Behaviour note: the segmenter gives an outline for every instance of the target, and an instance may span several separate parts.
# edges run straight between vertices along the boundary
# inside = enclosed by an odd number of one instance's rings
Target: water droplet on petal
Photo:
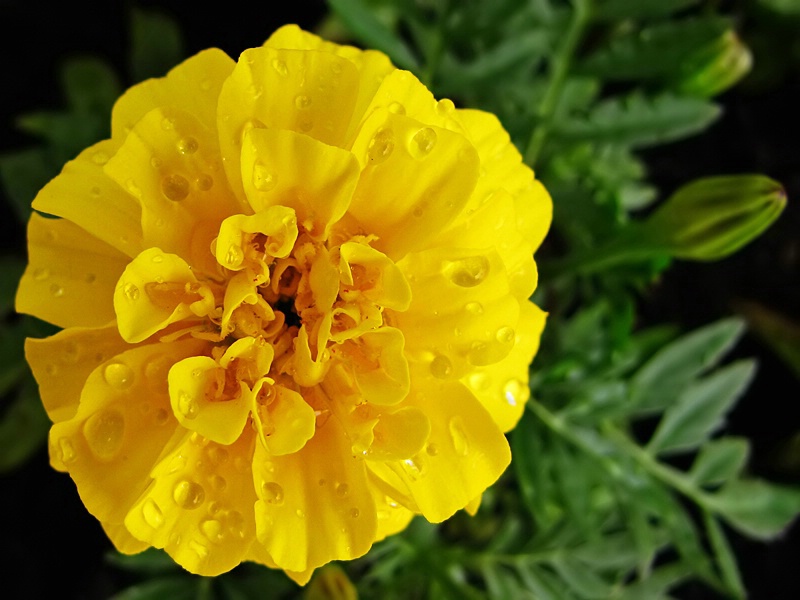
[[[263,498],[267,503],[272,504],[279,505],[283,504],[284,498],[284,492],[282,487],[278,484],[274,482],[264,482],[262,485],[262,494]]]
[[[125,423],[123,415],[116,409],[106,409],[94,414],[84,423],[83,433],[91,451],[102,460],[110,460],[118,454],[122,446],[124,434]]]
[[[349,485],[346,483],[339,483],[336,487],[335,491],[338,496],[343,498],[349,496]]]
[[[430,128],[423,128],[412,137],[408,146],[408,150],[411,156],[416,159],[423,159],[427,157],[433,149],[436,144],[437,138],[436,132]]]
[[[424,460],[422,455],[417,455],[408,459],[407,459],[402,462],[403,467],[407,474],[414,480],[418,480],[426,474],[426,463]]]
[[[92,159],[94,163],[101,166],[107,163],[110,157],[106,152],[102,151],[97,151],[92,155]]]
[[[430,368],[431,374],[435,377],[441,379],[445,379],[451,376],[453,372],[453,367],[450,359],[443,355],[438,355],[431,361]]]
[[[190,189],[189,183],[186,178],[178,174],[173,174],[167,176],[162,179],[161,186],[162,192],[167,199],[171,201],[178,202],[183,200],[188,196]]]
[[[206,191],[210,190],[213,186],[214,181],[212,177],[208,175],[202,175],[197,178],[195,183],[197,188],[202,191]]]
[[[229,458],[229,452],[224,447],[213,445],[209,447],[207,454],[214,465],[221,465],[227,462]]]
[[[393,151],[395,146],[394,135],[391,129],[384,128],[377,131],[373,138],[369,142],[367,150],[367,159],[373,164],[377,164],[387,159]]]
[[[490,382],[490,378],[484,373],[480,372],[478,373],[474,373],[469,376],[469,383],[472,388],[476,390],[482,391],[488,389]]]
[[[199,145],[196,139],[192,137],[188,137],[180,140],[177,145],[178,150],[180,154],[185,155],[190,155],[195,153],[198,149]]]
[[[443,117],[449,116],[454,110],[455,106],[452,100],[446,98],[437,102],[436,109],[438,114]]]
[[[124,295],[131,301],[136,301],[140,297],[140,293],[139,289],[135,284],[131,283],[124,284],[123,291]]]
[[[202,486],[193,481],[183,480],[176,484],[173,490],[173,499],[179,507],[189,510],[197,509],[205,500],[205,491]]]
[[[519,379],[510,379],[505,385],[503,389],[504,396],[509,405],[516,406],[527,401],[530,395],[530,388]]]
[[[496,338],[498,342],[505,344],[509,343],[514,341],[515,337],[515,333],[513,329],[509,327],[501,327],[496,333]]]
[[[455,284],[461,287],[474,287],[482,283],[488,275],[490,267],[489,261],[486,257],[478,255],[464,258],[449,262],[445,267],[444,271],[446,276]]]
[[[169,418],[169,411],[162,408],[155,412],[155,420],[158,425],[165,425]]]
[[[159,528],[164,522],[163,514],[157,503],[151,498],[146,501],[142,507],[142,515],[146,523],[150,526],[155,529]]]
[[[237,511],[232,511],[227,518],[227,523],[229,531],[236,536],[243,539],[245,536],[245,520],[241,513]]]
[[[191,540],[188,545],[190,549],[196,553],[199,558],[203,559],[207,557],[209,553],[209,551],[207,547],[199,542],[195,540]]]
[[[432,443],[431,443],[426,446],[426,451],[428,455],[432,456],[436,456],[438,453],[438,448],[436,444]]]
[[[226,489],[227,485],[225,478],[219,475],[213,475],[210,479],[211,485],[214,490],[218,492],[222,492]]]
[[[299,509],[298,508],[295,512],[296,516],[301,519],[305,518],[305,514],[303,510]]]
[[[358,518],[360,514],[360,513],[359,509],[354,507],[350,509],[349,514],[351,518]]]
[[[463,427],[463,423],[460,417],[453,417],[449,423],[449,430],[452,442],[456,453],[462,456],[466,456],[469,452],[469,445],[467,437]]]
[[[388,107],[389,112],[400,115],[404,115],[406,112],[405,107],[401,103],[397,102],[391,102]]]
[[[106,382],[112,387],[119,390],[123,390],[129,388],[132,384],[134,380],[134,374],[131,368],[124,364],[120,363],[111,363],[106,366],[103,372],[103,376]]]
[[[64,437],[58,441],[58,448],[60,456],[61,461],[65,464],[70,463],[75,460],[77,456],[72,443],[69,439]]]
[[[52,284],[50,287],[50,293],[54,296],[52,297],[58,298],[63,297],[64,293],[64,288],[61,286],[57,284]]]
[[[231,244],[228,249],[225,259],[226,265],[229,267],[236,267],[240,266],[244,258],[244,254],[240,247],[235,244]]]
[[[50,275],[49,269],[45,268],[38,268],[33,271],[32,275],[35,281],[43,281],[47,279]]]
[[[283,60],[277,59],[273,59],[272,64],[273,69],[281,76],[284,77],[288,76],[289,72],[286,64]]]
[[[207,519],[202,522],[200,527],[203,534],[210,542],[219,543],[224,539],[223,530],[221,522],[215,519]]]
[[[181,414],[187,419],[195,419],[199,412],[199,406],[192,396],[183,390],[179,395],[178,402],[178,408]]]
[[[253,185],[257,190],[265,192],[273,189],[276,184],[276,178],[263,164],[254,164],[252,181]]]
[[[304,95],[297,95],[294,100],[295,105],[298,110],[303,110],[308,109],[311,104],[311,100],[308,96]]]

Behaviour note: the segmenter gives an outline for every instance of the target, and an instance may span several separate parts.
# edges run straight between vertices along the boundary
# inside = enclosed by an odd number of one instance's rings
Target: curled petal
[[[373,430],[373,440],[366,457],[371,460],[393,461],[409,459],[420,452],[430,436],[431,426],[429,420],[423,411],[416,407],[407,406],[391,412],[387,411],[381,413]]]
[[[313,407],[309,406],[300,394],[281,385],[275,385],[267,377],[258,382],[254,391],[256,398],[253,414],[260,439],[271,455],[279,456],[299,451],[314,435],[316,418]]]
[[[364,400],[375,405],[394,405],[403,400],[409,392],[409,372],[408,365],[404,352],[404,337],[400,330],[389,327],[383,327],[372,331],[368,331],[355,338],[344,343],[335,353],[352,371],[355,382]]]
[[[239,271],[247,267],[262,276],[267,274],[267,257],[284,258],[290,254],[298,234],[296,213],[292,208],[276,205],[264,209],[253,215],[245,215],[239,214],[229,217],[222,222],[215,246],[215,255],[219,264],[230,270]]]
[[[345,242],[340,248],[341,264],[339,268],[343,282],[347,286],[342,292],[343,296],[354,293],[361,294],[368,300],[380,306],[400,311],[406,310],[411,302],[411,289],[403,274],[394,262],[381,252],[363,243]]]

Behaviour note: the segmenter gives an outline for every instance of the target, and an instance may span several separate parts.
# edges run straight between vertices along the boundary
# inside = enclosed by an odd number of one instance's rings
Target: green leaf
[[[633,29],[616,38],[607,46],[597,50],[575,68],[578,73],[599,77],[609,80],[654,79],[669,79],[681,71],[683,64],[710,44],[725,34],[729,27],[728,20],[715,16],[690,20],[666,22],[643,29]]]
[[[734,597],[738,599],[746,598],[746,594],[736,561],[733,552],[723,531],[719,523],[712,515],[705,511],[703,516],[708,536],[723,582]]]
[[[126,555],[113,551],[106,554],[106,560],[114,566],[130,572],[151,575],[166,573],[172,571],[180,571],[180,569],[173,559],[162,550],[155,548],[148,548],[147,550],[133,555]]]
[[[36,148],[0,156],[0,177],[11,201],[12,206],[21,221],[27,223],[31,213],[31,203],[40,189],[53,177],[58,173],[58,169],[48,158],[46,152],[42,149]]]
[[[744,330],[744,323],[738,319],[726,319],[708,325],[682,336],[659,351],[631,378],[631,402],[643,412],[659,411],[670,404],[683,390],[692,379],[718,362],[732,347],[737,342]]]
[[[102,139],[109,136],[109,113],[100,114],[56,111],[31,113],[20,116],[17,120],[18,126],[23,130],[39,137],[49,144],[49,150],[52,161],[57,164],[62,164],[76,156],[80,151]]]
[[[772,11],[781,15],[793,17],[800,17],[800,4],[795,0],[758,0],[758,4],[759,4]]]
[[[411,70],[419,69],[419,63],[412,53],[407,44],[375,17],[370,8],[361,0],[328,0],[329,5],[355,37],[367,47],[378,49],[386,53],[398,67]]]
[[[800,512],[800,490],[776,485],[760,480],[752,480],[734,480],[730,482],[708,500],[708,507],[718,512],[731,526],[747,536],[763,540],[775,539]]]
[[[611,596],[611,588],[606,581],[582,564],[568,557],[563,557],[551,562],[553,567],[563,581],[582,598],[589,600],[605,600]]]
[[[132,79],[137,82],[153,77],[161,77],[180,62],[184,56],[183,41],[180,30],[174,20],[159,12],[134,8],[131,17],[131,35],[130,66]]]
[[[30,376],[16,397],[6,409],[3,414],[0,423],[0,472],[6,472],[19,466],[37,451],[45,442],[50,423],[39,398],[37,386]]]
[[[153,579],[130,587],[112,596],[110,600],[162,600],[166,598],[173,600],[195,600],[198,585],[197,580],[187,575],[182,575],[166,578]]]
[[[68,61],[61,70],[62,85],[69,105],[72,111],[95,114],[108,120],[114,103],[122,91],[117,76],[113,69],[104,62],[95,58],[80,58]]]
[[[693,384],[680,395],[675,404],[668,408],[658,426],[647,447],[648,451],[654,454],[662,454],[686,451],[700,446],[706,438],[723,424],[724,416],[746,389],[753,377],[755,370],[755,362],[751,360],[742,360],[723,368]]]
[[[721,116],[720,108],[707,100],[664,93],[651,98],[636,92],[626,96],[610,98],[600,103],[585,116],[575,116],[554,122],[552,126],[552,135],[563,140],[577,141],[610,142],[638,147],[661,144],[690,136],[706,128]]]
[[[671,14],[696,4],[699,0],[602,0],[597,2],[594,11],[594,16],[599,19],[611,21],[616,21],[629,18],[642,19],[651,19],[669,16]]]
[[[20,260],[15,257],[2,257],[0,260],[0,319],[13,310],[15,296],[19,281],[26,265]]]
[[[628,586],[619,594],[615,596],[615,600],[661,600],[667,592],[691,576],[692,570],[688,565],[681,563],[671,563],[657,568],[650,573],[648,577]]]
[[[741,438],[727,437],[716,440],[712,440],[703,445],[689,473],[689,477],[699,486],[719,485],[739,475],[747,460],[749,455],[749,443],[747,439]]]
[[[571,554],[574,558],[584,563],[595,570],[628,570],[634,568],[642,558],[637,548],[632,535],[629,531],[622,531],[617,533],[607,533],[594,540],[590,540],[574,549]]]

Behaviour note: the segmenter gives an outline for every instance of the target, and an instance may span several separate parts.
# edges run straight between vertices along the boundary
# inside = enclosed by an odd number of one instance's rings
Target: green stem
[[[525,154],[525,162],[533,167],[539,155],[549,131],[550,121],[558,104],[575,52],[585,28],[589,20],[590,10],[590,0],[574,0],[574,7],[571,19],[562,43],[550,64],[550,77],[546,92],[536,111],[536,116],[538,123],[531,133]]]

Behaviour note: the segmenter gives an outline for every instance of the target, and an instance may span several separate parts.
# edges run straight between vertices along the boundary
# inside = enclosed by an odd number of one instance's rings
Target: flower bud
[[[727,31],[721,36],[690,57],[681,70],[681,74],[678,81],[677,90],[690,95],[704,97],[712,97],[733,86],[750,71],[752,64],[752,55],[749,49],[738,37],[733,31]]]
[[[703,261],[708,261],[720,259],[736,251],[754,239],[775,221],[786,205],[785,191],[779,183],[760,175],[741,175],[704,178],[688,184],[677,191],[649,218],[642,224],[637,233],[641,244],[649,249],[665,251],[678,258]]]
[[[358,600],[358,594],[356,589],[343,570],[337,566],[333,565],[327,565],[319,570],[306,591],[305,600]]]

